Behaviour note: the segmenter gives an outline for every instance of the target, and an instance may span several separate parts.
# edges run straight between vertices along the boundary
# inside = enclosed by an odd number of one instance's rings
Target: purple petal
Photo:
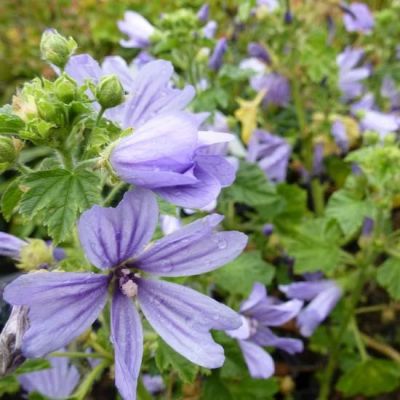
[[[139,375],[143,352],[143,338],[142,327],[139,315],[131,299],[123,295],[117,287],[113,297],[111,313],[111,337],[115,353],[115,382],[119,392],[124,400],[136,400],[136,395],[137,380]]]
[[[29,307],[29,317],[30,326],[24,337],[22,349],[25,356],[30,357],[40,357],[65,346],[91,326],[104,306],[107,297],[108,277],[103,275],[88,273],[39,272],[23,275],[15,280],[5,288],[4,299],[9,303],[15,305],[25,305]]]
[[[96,205],[89,210],[83,213],[79,221],[78,228],[81,244],[89,261],[94,265],[102,269],[108,268],[116,266],[130,258],[149,242],[155,230],[158,220],[158,207],[155,197],[151,192],[144,189],[136,189],[126,193],[122,200],[116,208],[109,208],[101,207]]]
[[[45,370],[19,375],[18,379],[22,386],[28,393],[37,392],[51,399],[64,399],[70,396],[78,384],[80,377],[77,368],[69,363],[69,359],[65,357],[55,357],[50,359],[51,368]]]
[[[253,378],[257,378],[266,379],[270,377],[274,374],[275,368],[273,360],[271,356],[259,346],[249,341],[239,340],[238,342],[241,349],[250,374]]]
[[[239,315],[227,307],[206,296],[186,287],[172,283],[154,280],[138,279],[138,297],[141,308],[146,318],[161,337],[176,351],[194,363],[207,368],[218,368],[224,363],[224,349],[214,341],[210,333],[210,329],[230,330],[238,328],[242,322]]]
[[[256,282],[253,286],[252,290],[247,300],[246,300],[241,304],[240,311],[243,313],[249,312],[260,303],[267,298],[267,294],[265,286],[263,284]]]
[[[241,315],[242,324],[238,329],[226,331],[227,335],[228,335],[233,338],[243,340],[248,339],[252,336],[253,332],[252,331],[253,327],[251,325],[251,320],[248,318]]]
[[[295,299],[290,301],[289,301],[278,304],[269,305],[261,307],[253,312],[253,316],[261,323],[268,326],[280,326],[284,324],[292,319],[298,315],[303,305],[303,301]]]
[[[292,298],[309,301],[316,297],[321,293],[333,287],[336,287],[336,285],[333,281],[327,280],[318,280],[320,281],[297,282],[287,285],[280,285],[279,288],[287,297]]]
[[[196,161],[197,165],[204,171],[218,180],[222,187],[226,187],[231,185],[234,181],[236,176],[236,171],[232,164],[228,162],[225,158],[219,155],[196,155]]]
[[[374,19],[367,5],[362,3],[354,2],[349,6],[343,7],[344,13],[343,19],[345,27],[348,32],[352,32],[356,31],[368,34],[371,33],[374,26]]]
[[[131,11],[126,11],[123,20],[118,21],[118,26],[121,32],[128,36],[128,40],[121,40],[120,43],[122,47],[131,48],[144,48],[150,45],[150,39],[154,32],[155,32],[155,28],[141,15],[135,12]]]
[[[215,269],[223,265],[237,257],[242,251],[246,245],[247,241],[247,236],[241,233],[233,231],[227,232],[213,232],[215,226],[221,221],[222,217],[216,214],[213,214],[189,224],[158,241],[146,251],[136,260],[134,265],[138,268],[155,275],[175,277],[180,276],[187,276],[201,274]]]
[[[107,75],[111,74],[115,74],[119,79],[121,83],[126,91],[130,91],[130,89],[134,83],[133,74],[127,65],[125,60],[121,57],[117,56],[110,56],[105,58],[102,64],[102,73]]]
[[[217,41],[217,42],[208,63],[209,68],[214,71],[218,71],[221,67],[223,63],[223,59],[224,55],[228,49],[228,42],[226,38],[222,38]]]
[[[15,236],[2,232],[0,232],[0,256],[10,257],[14,259],[19,259],[20,253],[23,247],[27,245],[27,243],[20,239]]]
[[[213,20],[211,20],[207,22],[207,24],[202,28],[203,36],[206,38],[211,39],[215,36],[218,26],[217,22]]]
[[[83,85],[86,79],[90,79],[97,83],[102,75],[103,75],[100,67],[97,61],[93,59],[90,55],[86,54],[82,54],[80,55],[72,56],[69,60],[65,68],[65,72],[69,75],[76,80],[79,85]]]

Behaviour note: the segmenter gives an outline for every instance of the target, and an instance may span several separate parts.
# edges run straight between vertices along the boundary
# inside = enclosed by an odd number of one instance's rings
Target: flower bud
[[[37,101],[37,107],[40,117],[44,120],[48,122],[52,122],[60,126],[64,124],[63,112],[62,108],[53,101],[49,99],[43,98]]]
[[[122,86],[116,75],[108,75],[102,78],[96,88],[95,93],[96,98],[99,103],[103,109],[106,109],[114,107],[122,103],[124,99],[124,91]]]
[[[368,145],[373,145],[378,143],[380,139],[380,137],[378,133],[373,131],[365,131],[363,135],[364,143]]]
[[[18,155],[19,151],[22,147],[18,144],[22,143],[18,140],[7,136],[0,136],[0,163],[9,163],[14,162]]]
[[[75,97],[76,93],[76,85],[71,79],[64,75],[61,75],[55,82],[55,93],[58,99],[67,104],[71,102]]]
[[[25,270],[35,270],[42,266],[46,266],[50,265],[54,262],[53,255],[53,251],[52,247],[47,245],[44,241],[37,239],[30,239],[28,244],[23,247],[20,252],[20,262],[18,263],[18,267]]]
[[[67,39],[61,35],[55,30],[46,30],[42,36],[40,47],[42,59],[60,68],[64,68],[70,57],[75,51],[77,47],[76,42],[71,37]]]

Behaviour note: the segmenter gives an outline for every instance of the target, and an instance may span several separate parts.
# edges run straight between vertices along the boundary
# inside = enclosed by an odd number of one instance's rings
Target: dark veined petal
[[[25,357],[40,357],[65,346],[91,326],[103,308],[107,297],[108,277],[104,275],[89,273],[38,272],[24,275],[16,279],[5,288],[4,299],[9,303],[15,305],[24,305],[30,307],[28,316],[30,325],[23,339],[22,349]]]
[[[257,378],[266,379],[272,376],[275,370],[274,362],[272,358],[266,351],[256,344],[249,341],[243,340],[239,340],[238,342],[241,349],[247,366],[250,374],[253,378]]]
[[[141,308],[146,318],[161,337],[168,344],[176,351],[194,363],[207,368],[218,368],[224,363],[224,349],[214,341],[210,333],[210,329],[231,330],[238,328],[241,324],[240,316],[229,308],[204,295],[186,287],[172,283],[155,280],[138,279],[138,297]]]
[[[143,338],[142,327],[139,315],[131,299],[123,295],[117,287],[114,293],[111,312],[111,336],[114,347],[115,355],[115,382],[119,392],[124,400],[136,400],[136,395],[137,380],[139,375],[143,352]]]
[[[215,269],[223,265],[237,257],[242,251],[246,245],[247,241],[247,236],[239,232],[232,231],[222,232],[215,232],[214,229],[222,219],[220,215],[214,214],[187,225],[158,241],[140,256],[135,262],[136,267],[152,274],[162,276],[186,276],[204,273]]]
[[[135,190],[127,192],[124,196],[122,200],[116,208],[107,208],[98,206],[94,206],[89,210],[83,213],[79,221],[78,228],[81,244],[89,261],[94,265],[101,269],[113,267],[130,258],[149,242],[155,230],[158,220],[158,206],[154,195],[149,191],[144,189],[136,188]]]

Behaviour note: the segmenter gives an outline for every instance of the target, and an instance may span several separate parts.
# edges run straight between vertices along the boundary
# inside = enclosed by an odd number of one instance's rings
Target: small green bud
[[[65,75],[62,75],[55,81],[54,86],[54,92],[58,99],[67,104],[71,102],[75,98],[77,89],[75,82],[73,81]]]
[[[40,47],[42,59],[46,61],[55,65],[60,68],[64,68],[72,54],[76,51],[77,45],[73,38],[66,38],[61,35],[55,30],[46,30],[42,35]]]
[[[380,137],[378,133],[373,131],[365,131],[363,135],[364,143],[368,145],[373,145],[378,143],[380,139]]]
[[[53,251],[52,247],[47,245],[44,241],[37,239],[30,239],[27,245],[23,247],[20,253],[20,260],[18,264],[18,267],[25,270],[33,270],[43,265],[50,265],[54,262],[53,255]]]
[[[50,99],[43,98],[37,101],[37,107],[40,117],[44,120],[48,122],[52,122],[61,127],[64,123],[64,114],[63,110],[57,102],[52,101]]]
[[[122,86],[116,75],[107,75],[101,79],[96,87],[95,92],[95,96],[97,100],[103,109],[108,109],[116,106],[122,103],[124,99],[124,91]]]
[[[385,145],[391,145],[395,144],[396,140],[396,135],[393,133],[388,133],[384,138],[383,142],[384,142]]]
[[[0,136],[0,163],[11,163],[15,161],[22,147],[22,142],[17,139],[11,137],[5,136]]]

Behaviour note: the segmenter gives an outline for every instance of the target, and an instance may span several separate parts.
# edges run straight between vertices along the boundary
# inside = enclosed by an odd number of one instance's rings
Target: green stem
[[[361,307],[355,310],[356,314],[362,314],[367,313],[380,312],[386,310],[400,310],[400,304],[380,304],[369,306]]]
[[[359,350],[360,356],[362,361],[366,361],[369,357],[366,350],[364,343],[355,318],[353,317],[350,323],[350,326],[352,330],[358,350]]]
[[[123,188],[126,184],[125,182],[121,182],[114,186],[113,188],[106,197],[103,203],[104,206],[111,205],[115,197]]]
[[[95,122],[94,128],[98,126],[98,124],[100,121],[103,115],[106,110],[107,109],[102,108],[101,109],[98,114],[96,119]]]
[[[50,354],[51,357],[63,357],[79,359],[82,358],[82,359],[91,358],[105,358],[105,356],[99,353],[93,353],[75,352],[55,352]]]
[[[63,164],[66,169],[72,169],[73,167],[73,161],[72,156],[67,150],[63,149],[58,149],[57,152]]]
[[[32,170],[32,169],[27,166],[24,165],[20,163],[16,164],[15,168],[20,172],[23,174],[28,174],[33,171]]]
[[[324,189],[320,182],[318,178],[314,178],[311,182],[311,192],[314,208],[314,210],[317,216],[322,216],[324,213]]]
[[[93,385],[96,380],[99,379],[103,372],[109,365],[109,360],[104,360],[94,368],[87,374],[85,378],[79,386],[77,390],[71,397],[77,400],[85,400]]]

